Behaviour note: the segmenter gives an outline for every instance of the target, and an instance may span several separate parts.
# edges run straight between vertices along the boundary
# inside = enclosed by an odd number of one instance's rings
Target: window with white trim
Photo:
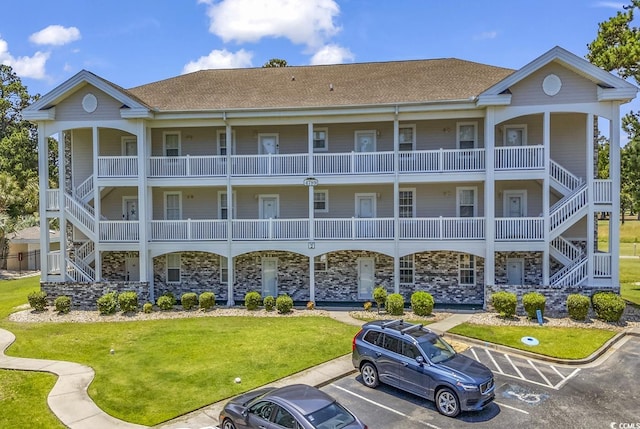
[[[228,282],[228,261],[227,257],[221,255],[220,258],[220,283],[225,284],[229,283]]]
[[[314,212],[322,213],[326,213],[329,211],[328,204],[328,190],[314,190]]]
[[[171,253],[166,255],[167,277],[167,283],[179,283],[181,280],[181,253]]]
[[[475,217],[477,212],[477,188],[473,187],[458,187],[457,190],[457,217]]]
[[[137,156],[137,140],[136,136],[123,136],[121,138],[122,152],[123,156]]]
[[[314,128],[313,133],[313,148],[314,152],[327,151],[328,149],[328,128]]]
[[[227,148],[228,146],[226,140],[226,130],[217,130],[218,155],[225,156],[227,155]],[[232,135],[231,154],[235,154],[236,144],[236,134],[234,129]]]
[[[327,271],[328,267],[328,261],[327,254],[322,254],[324,255],[319,255],[314,257],[314,272],[323,272]]]
[[[414,255],[412,254],[401,257],[399,262],[400,266],[400,284],[414,284]]]
[[[169,157],[180,156],[181,148],[181,137],[180,132],[175,131],[171,132],[167,131],[168,132],[163,132],[163,146],[164,156]]]
[[[504,146],[523,146],[527,145],[527,125],[505,125],[503,135],[503,142]]]
[[[416,125],[400,125],[399,128],[399,151],[411,151],[415,150],[416,136]]]
[[[475,256],[468,254],[461,254],[459,257],[459,285],[475,285]]]
[[[228,210],[228,202],[227,193],[224,191],[220,191],[218,194],[218,219],[228,219],[230,214]],[[234,190],[233,195],[233,209],[231,215],[236,212],[237,204],[236,192]]]
[[[457,124],[457,149],[473,149],[477,148],[478,137],[477,132],[477,122],[461,122]]]
[[[182,220],[181,207],[181,192],[164,192],[165,208],[165,220]]]
[[[398,202],[399,208],[399,218],[410,218],[415,216],[415,189],[399,189],[399,198]]]

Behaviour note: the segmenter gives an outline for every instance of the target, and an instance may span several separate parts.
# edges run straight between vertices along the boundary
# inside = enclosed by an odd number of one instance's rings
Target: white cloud
[[[497,31],[487,31],[474,35],[473,38],[475,40],[481,40],[494,39],[497,37],[498,33]]]
[[[7,42],[1,39],[0,40],[0,64],[9,65],[18,76],[22,78],[42,79],[46,78],[45,66],[50,54],[49,52],[36,52],[32,57],[24,56],[15,58],[9,51]]]
[[[182,73],[183,74],[205,69],[241,68],[247,67],[251,67],[252,61],[253,53],[241,49],[235,53],[224,50],[212,50],[209,55],[201,57],[198,60],[190,62],[184,66]]]
[[[323,47],[313,55],[310,61],[311,65],[334,64],[338,64],[346,62],[350,62],[354,60],[354,54],[348,49],[335,44],[331,44]]]
[[[340,28],[334,23],[334,19],[340,12],[338,4],[333,0],[223,0],[216,2],[209,0],[198,1],[207,5],[207,13],[210,19],[210,32],[218,36],[225,42],[235,41],[239,43],[250,42],[256,42],[265,37],[285,37],[295,44],[302,44],[314,48],[320,46],[327,40],[339,32]]]
[[[624,6],[628,5],[627,4],[622,2],[606,1],[598,1],[592,6],[597,7],[610,8],[620,10],[622,10]]]
[[[68,27],[66,28],[60,25],[50,25],[42,30],[31,35],[28,39],[32,42],[39,45],[48,45],[61,46],[80,39],[81,37],[80,31],[75,27]]]

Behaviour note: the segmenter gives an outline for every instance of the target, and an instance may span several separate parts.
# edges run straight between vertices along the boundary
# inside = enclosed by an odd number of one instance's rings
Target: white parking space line
[[[558,375],[563,379],[561,380],[565,380],[568,377],[565,377],[562,373],[561,374],[555,366],[551,365],[550,366],[556,373]]]
[[[504,374],[504,373],[498,364],[495,360],[493,356],[488,349],[485,349],[486,354],[487,354],[493,363],[499,373]]]
[[[360,399],[367,402],[377,406],[381,408],[394,413],[410,420],[417,422],[426,426],[432,429],[442,429],[439,427],[434,425],[412,417],[399,411],[379,403],[358,394],[344,388],[335,384],[331,384],[331,386]]]
[[[575,370],[564,379],[555,386],[556,389],[559,389],[572,378],[580,371],[580,368],[576,368]]]
[[[527,360],[527,361],[530,365],[539,375],[550,387],[554,387],[554,386],[547,378],[538,368],[531,360]]]
[[[519,369],[513,362],[508,354],[505,353],[504,355],[507,360],[512,366],[518,374],[520,378],[524,379],[524,377],[520,370]]]
[[[472,348],[470,349],[472,353],[473,354],[476,361],[480,361],[479,360],[478,356],[475,350],[475,348]]]
[[[499,407],[503,407],[522,413],[527,415],[530,413],[526,411],[521,409],[504,404],[496,401],[494,401],[495,404],[501,406]]]

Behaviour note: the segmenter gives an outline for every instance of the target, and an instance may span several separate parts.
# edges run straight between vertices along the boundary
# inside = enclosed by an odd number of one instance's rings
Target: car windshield
[[[456,353],[450,345],[435,334],[422,336],[418,344],[432,363],[439,363],[451,359]]]
[[[327,406],[306,416],[307,420],[317,429],[340,429],[354,422],[354,417],[344,408],[336,402],[334,402]]]

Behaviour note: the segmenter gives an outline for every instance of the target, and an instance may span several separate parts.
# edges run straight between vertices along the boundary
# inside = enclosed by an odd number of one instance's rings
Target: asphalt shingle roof
[[[166,111],[230,110],[239,109],[302,108],[378,105],[466,100],[478,95],[514,72],[514,70],[455,59],[432,59],[407,61],[271,68],[221,69],[199,71],[129,89],[127,92],[155,110]]]

